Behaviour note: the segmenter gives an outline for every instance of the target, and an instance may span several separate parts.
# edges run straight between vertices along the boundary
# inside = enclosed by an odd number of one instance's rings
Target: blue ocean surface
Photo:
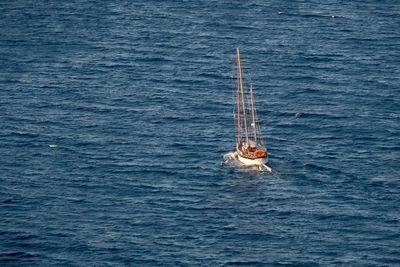
[[[0,265],[5,266],[247,266],[400,266],[400,2],[395,0],[375,1],[260,1],[192,1],[124,1],[17,1],[0,2]],[[272,173],[252,171],[224,163],[223,156],[235,149],[235,132],[233,119],[235,50],[240,47],[246,81],[252,81],[262,131],[266,139]]]

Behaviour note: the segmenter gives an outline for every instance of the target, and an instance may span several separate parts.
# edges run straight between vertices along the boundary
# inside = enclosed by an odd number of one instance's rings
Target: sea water
[[[0,4],[0,225],[0,265],[31,266],[63,265],[70,266],[190,266],[242,265],[261,266],[400,266],[400,180],[400,57],[400,5],[398,1],[122,1],[5,1]],[[252,81],[261,129],[266,139],[272,173],[262,173],[223,164],[225,154],[235,149],[235,131],[232,114],[235,88],[233,78],[236,47],[240,47],[246,82]]]

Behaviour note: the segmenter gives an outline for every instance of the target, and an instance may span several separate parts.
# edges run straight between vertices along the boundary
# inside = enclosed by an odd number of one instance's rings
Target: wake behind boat
[[[240,49],[237,47],[236,62],[236,72],[237,86],[236,93],[237,103],[235,103],[234,115],[234,119],[236,131],[236,155],[238,160],[245,166],[258,166],[260,170],[263,168],[271,172],[271,168],[266,166],[267,158],[267,149],[263,138],[262,138],[260,129],[254,100],[252,84],[250,84],[250,89],[245,91],[243,73],[240,58]]]

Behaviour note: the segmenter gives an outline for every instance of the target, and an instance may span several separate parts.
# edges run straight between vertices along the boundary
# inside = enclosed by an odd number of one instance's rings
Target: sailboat
[[[258,166],[260,169],[263,168],[271,169],[265,165],[267,161],[267,149],[262,138],[258,122],[256,109],[254,101],[253,90],[252,84],[250,84],[249,90],[245,90],[244,85],[244,80],[241,62],[240,59],[240,49],[237,47],[236,56],[236,67],[237,89],[236,95],[237,103],[235,103],[234,114],[234,119],[236,131],[236,154],[239,161],[246,166]]]

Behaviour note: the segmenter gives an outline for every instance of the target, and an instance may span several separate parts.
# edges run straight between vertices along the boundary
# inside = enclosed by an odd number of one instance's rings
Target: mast
[[[256,143],[257,145],[257,131],[256,127],[255,112],[254,99],[253,94],[252,83],[250,83],[250,98],[251,104],[252,120],[251,127],[252,125],[254,136],[254,140]]]
[[[241,118],[240,101],[240,83],[238,78],[237,83],[237,119],[237,142],[238,144],[241,142],[242,138],[241,122]],[[239,70],[237,67],[237,77],[239,77]]]
[[[245,104],[245,100],[243,86],[243,81],[241,65],[240,60],[240,50],[241,49],[237,48],[237,60],[239,76],[239,82],[241,94],[241,98],[243,113],[243,118],[245,130],[246,140],[247,145],[249,143],[248,134],[247,121]]]

